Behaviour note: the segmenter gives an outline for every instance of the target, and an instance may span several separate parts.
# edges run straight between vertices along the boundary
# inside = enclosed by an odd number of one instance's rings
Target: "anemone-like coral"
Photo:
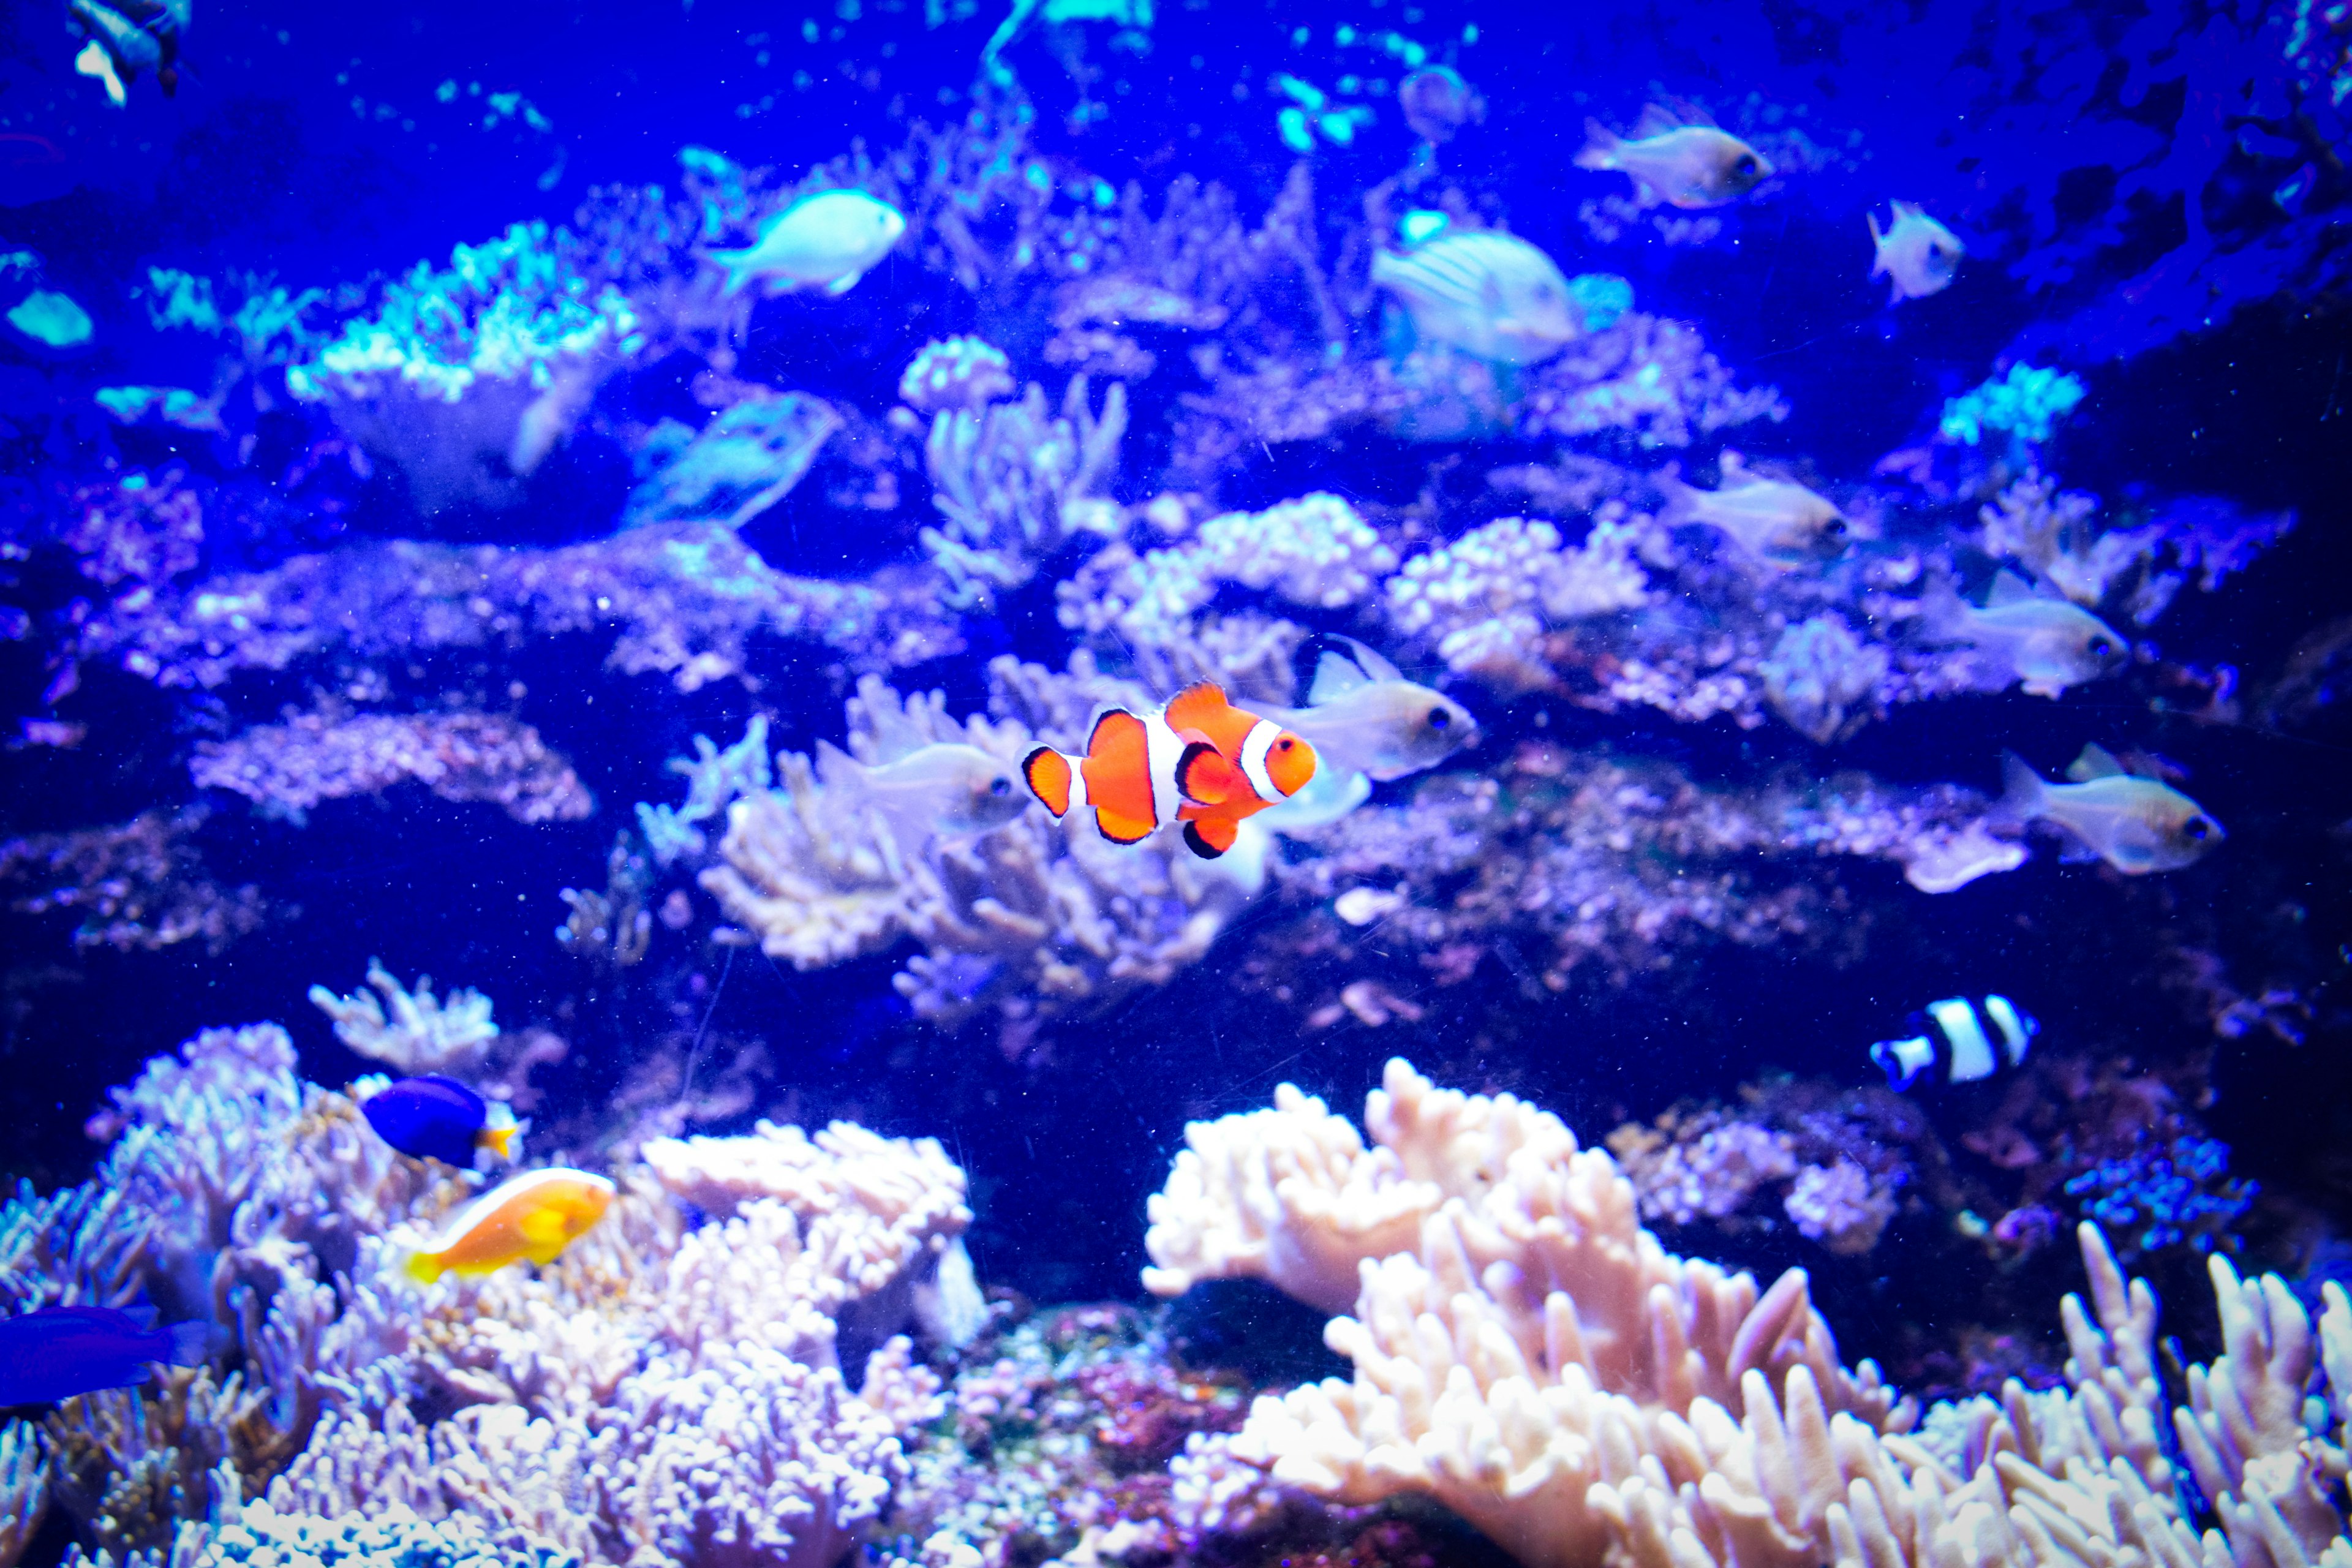
[[[207,874],[195,839],[209,814],[199,805],[181,812],[150,811],[123,823],[0,842],[0,886],[10,889],[9,908],[27,915],[69,914],[75,919],[72,940],[76,947],[155,951],[198,940],[215,952],[261,926],[269,910],[257,886],[222,887]]]
[[[429,976],[420,976],[412,992],[380,964],[372,961],[366,978],[373,991],[362,988],[344,996],[323,985],[312,985],[309,999],[331,1018],[338,1039],[360,1055],[387,1064],[404,1076],[425,1074],[472,1077],[483,1065],[499,1035],[489,997],[463,987],[443,998],[435,996]]]
[[[1976,1558],[2020,1568],[2096,1561],[2336,1563],[2351,1546],[2342,1506],[2343,1445],[2352,1429],[2352,1301],[2330,1283],[2319,1324],[2275,1278],[2247,1283],[2218,1258],[2211,1269],[2227,1350],[2191,1371],[2188,1404],[2167,1413],[2156,1371],[2156,1300],[2143,1282],[2126,1280],[2095,1226],[2080,1227],[2094,1304],[2065,1299],[2068,1388],[2032,1397],[2019,1384],[1960,1408],[1958,1445],[1911,1438],[1914,1409],[1894,1404],[1868,1363],[1848,1372],[1793,1269],[1770,1289],[1668,1254],[1635,1222],[1633,1189],[1604,1152],[1580,1149],[1563,1126],[1514,1100],[1446,1094],[1392,1061],[1365,1116],[1380,1152],[1409,1168],[1418,1149],[1444,1198],[1400,1252],[1363,1263],[1354,1314],[1332,1319],[1326,1338],[1356,1373],[1259,1400],[1233,1438],[1194,1439],[1187,1468],[1199,1476],[1235,1460],[1287,1487],[1350,1505],[1412,1491],[1435,1496],[1531,1568],[1612,1560],[1681,1564],[1927,1563]],[[1349,1171],[1380,1156],[1360,1151],[1324,1173],[1297,1171],[1259,1199],[1244,1186],[1171,1187],[1162,1201],[1191,1208],[1195,1230],[1230,1226],[1239,1202],[1309,1230],[1329,1230],[1301,1200],[1339,1201]],[[2175,1489],[2177,1451],[2218,1519],[2200,1540]],[[1212,1529],[1234,1513],[1213,1506],[1200,1515]]]
[[[1058,419],[1050,414],[1043,389],[1033,384],[1023,400],[972,408],[944,407],[935,415],[925,451],[935,502],[945,526],[923,530],[923,547],[952,583],[951,602],[969,608],[990,604],[995,593],[1027,582],[1042,563],[1080,535],[1108,535],[1119,526],[1119,510],[1107,494],[1128,420],[1126,388],[1115,381],[1105,395],[1099,416],[1092,409],[1085,376],[1070,381]]]

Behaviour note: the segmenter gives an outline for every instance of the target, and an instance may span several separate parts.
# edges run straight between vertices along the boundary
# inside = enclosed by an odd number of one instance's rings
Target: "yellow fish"
[[[533,1170],[510,1179],[462,1208],[436,1239],[407,1256],[402,1267],[411,1279],[428,1285],[448,1272],[470,1276],[488,1274],[524,1258],[543,1265],[556,1258],[568,1244],[593,1227],[603,1217],[615,1193],[613,1183],[603,1177],[565,1167]]]

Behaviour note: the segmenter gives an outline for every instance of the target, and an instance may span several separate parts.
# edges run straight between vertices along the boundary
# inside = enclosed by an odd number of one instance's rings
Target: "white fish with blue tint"
[[[1995,809],[1994,817],[2021,826],[2041,820],[2062,829],[2081,849],[2080,858],[2095,856],[2126,875],[2140,875],[2188,867],[2227,837],[2220,823],[2197,802],[2158,779],[2133,775],[2105,749],[2091,743],[2068,769],[2069,784],[2047,783],[2013,752],[2004,754],[2004,795]]]
[[[1355,639],[1329,633],[1314,639],[1305,651],[1314,661],[1305,705],[1297,708],[1261,707],[1266,717],[1307,739],[1335,779],[1354,772],[1385,783],[1439,765],[1455,752],[1476,743],[1479,727],[1468,710],[1440,691],[1410,680],[1387,658]]]
[[[1886,1073],[1893,1089],[1903,1091],[1925,1077],[1935,1082],[1956,1084],[1976,1082],[2021,1064],[2040,1024],[2003,995],[1990,993],[1979,1000],[1956,996],[1929,1003],[1913,1021],[1919,1032],[1910,1037],[1879,1042],[1870,1047],[1870,1058]]]
[[[1802,558],[1843,548],[1851,536],[1850,525],[1836,504],[1804,485],[1749,470],[1738,452],[1727,448],[1721,453],[1719,486],[1712,491],[1695,489],[1669,469],[1657,481],[1667,500],[1660,518],[1670,526],[1702,523],[1721,531],[1759,560],[1786,568]]]
[[[710,258],[728,268],[727,290],[731,293],[756,280],[772,295],[806,287],[838,296],[850,289],[896,246],[907,228],[904,217],[896,208],[860,190],[838,189],[814,193],[765,221],[756,244],[744,249],[710,252]]]
[[[1525,240],[1500,232],[1446,232],[1404,253],[1383,251],[1372,258],[1370,278],[1399,299],[1421,337],[1453,346],[1478,358],[1512,365],[1529,365],[1547,359],[1580,335],[1582,327],[1566,278],[1548,255]]]
[[[1897,200],[1891,203],[1893,215],[1888,227],[1882,232],[1875,214],[1865,214],[1874,244],[1874,258],[1870,276],[1886,275],[1891,279],[1890,305],[1936,294],[1950,285],[1967,248],[1948,228],[1914,204]]]
[[[2127,641],[2095,615],[2066,599],[2038,594],[2014,573],[2004,569],[1996,575],[1984,607],[1969,606],[1948,584],[1931,591],[1922,602],[1923,626],[1930,637],[1942,641],[1968,644],[2007,665],[2011,676],[2027,693],[2056,699],[2070,686],[2084,684],[2120,671],[2129,653]]]
[[[977,747],[963,742],[933,742],[886,763],[865,763],[822,740],[815,745],[817,775],[828,788],[846,791],[889,824],[898,842],[911,851],[936,838],[978,836],[1002,826],[1024,814],[1031,801],[1013,767]]]
[[[1617,137],[1597,121],[1587,120],[1588,142],[1573,161],[1578,167],[1596,171],[1613,171],[1627,174],[1648,197],[1687,210],[1712,208],[1738,199],[1776,171],[1769,159],[1743,141],[1708,123],[1682,123],[1670,112],[1654,106],[1643,112],[1632,139]]]

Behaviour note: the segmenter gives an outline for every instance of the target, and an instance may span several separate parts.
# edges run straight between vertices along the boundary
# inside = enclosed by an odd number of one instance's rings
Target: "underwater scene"
[[[10,1],[0,8],[0,1568],[2352,1568],[2352,9],[2330,0],[1293,0]]]

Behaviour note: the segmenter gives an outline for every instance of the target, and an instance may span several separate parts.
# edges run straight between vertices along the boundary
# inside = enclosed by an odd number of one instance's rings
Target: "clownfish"
[[[1023,775],[1031,791],[1057,820],[1075,807],[1092,805],[1102,836],[1121,844],[1138,843],[1163,826],[1181,822],[1187,845],[1202,858],[1214,858],[1234,847],[1241,820],[1295,794],[1316,775],[1315,748],[1296,733],[1228,702],[1221,687],[1202,681],[1179,693],[1160,714],[1142,716],[1114,708],[1097,716],[1084,756],[1073,757],[1046,746],[1036,747],[1023,761]]]
[[[404,1258],[403,1270],[417,1283],[431,1284],[447,1271],[466,1276],[485,1275],[525,1258],[541,1265],[551,1262],[603,1217],[615,1193],[614,1184],[600,1175],[551,1166],[518,1175],[463,1207],[437,1237]]]

